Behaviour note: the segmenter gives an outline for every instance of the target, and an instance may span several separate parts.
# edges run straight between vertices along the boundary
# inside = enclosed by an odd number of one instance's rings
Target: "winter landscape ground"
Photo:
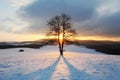
[[[108,55],[98,52],[92,49],[88,49],[82,46],[80,47],[72,45],[68,45],[70,46],[65,46],[65,50],[64,54],[65,55],[60,57],[59,54],[58,47],[56,46],[45,46],[39,49],[23,48],[22,49],[24,49],[24,52],[20,52],[17,50],[20,50],[22,48],[5,49],[1,49],[0,52],[0,80],[120,80],[120,56],[116,55]]]

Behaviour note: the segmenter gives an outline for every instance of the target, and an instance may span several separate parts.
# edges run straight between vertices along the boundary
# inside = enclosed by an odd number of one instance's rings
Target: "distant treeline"
[[[4,49],[13,48],[39,48],[43,46],[44,45],[38,44],[29,44],[25,45],[27,44],[23,45],[14,45],[10,44],[6,44],[4,45],[0,45],[0,49]]]
[[[79,46],[86,46],[88,48],[95,49],[96,51],[108,54],[116,55],[120,55],[120,42],[106,41],[96,41],[88,40],[86,41],[76,41],[74,42],[68,41],[69,44],[73,44]]]
[[[0,42],[0,49],[4,49],[13,48],[37,48],[35,49],[42,47],[46,45],[57,45],[57,41],[54,39],[48,39],[50,40],[46,39],[42,39],[44,40],[31,41],[19,42]]]
[[[66,40],[65,43],[67,45],[71,45],[82,46],[86,46],[88,48],[94,49],[99,52],[102,52],[106,54],[119,55],[120,55],[120,42],[106,41],[100,41],[86,40],[81,40],[77,41],[79,40],[73,41]],[[38,48],[42,47],[46,45],[57,45],[57,41],[54,39],[49,39],[51,40],[45,39],[43,40],[33,41],[19,42],[12,42],[14,43],[6,42],[1,42],[0,45],[0,49],[17,48]]]
[[[4,49],[13,48],[39,48],[43,46],[48,44],[48,40],[40,40],[38,41],[33,41],[19,42],[0,42],[0,49]]]

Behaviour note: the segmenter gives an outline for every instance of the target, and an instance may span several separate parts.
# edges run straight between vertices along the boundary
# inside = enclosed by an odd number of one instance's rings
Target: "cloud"
[[[72,1],[66,0],[51,0],[53,1],[47,0],[38,0],[36,1],[32,4],[24,8],[24,10],[25,14],[22,15],[26,15],[32,17],[47,18],[49,18],[56,15],[63,13],[67,13],[72,17],[77,20],[81,21],[91,18],[94,13],[96,4],[98,2],[95,0],[93,0],[93,2],[86,0],[82,1],[84,0],[70,0]]]
[[[96,26],[100,26],[98,27],[101,28],[104,35],[115,36],[120,36],[120,30],[119,32],[120,28],[120,12],[116,12],[118,13],[115,13],[109,16],[104,17],[100,19]]]
[[[66,0],[51,0],[53,1],[47,0],[38,0],[29,5],[25,7],[24,7],[21,9],[23,13],[20,14],[22,18],[23,19],[29,22],[31,26],[29,27],[29,31],[37,32],[41,32],[40,30],[44,31],[43,30],[43,27],[45,32],[46,29],[47,25],[46,25],[47,23],[46,22],[52,17],[56,15],[58,15],[62,13],[66,13],[70,15],[74,20],[75,21],[79,22],[84,21],[91,18],[93,16],[95,9],[95,8],[97,1],[95,0],[92,2],[87,0],[81,1],[83,0],[70,0],[72,1]],[[87,5],[84,5],[85,4]]]
[[[1,21],[0,24],[0,31],[2,31],[12,33],[22,33],[25,27],[26,28],[28,25],[28,23],[21,20],[21,19],[14,17],[16,18],[7,18]]]
[[[26,32],[28,25],[29,27],[29,22],[25,21],[24,21],[18,16],[18,12],[22,12],[20,11],[19,10],[19,9],[26,6],[31,3],[32,3],[33,0],[2,0],[1,5],[2,3],[1,8],[1,13],[2,11],[0,18],[0,31],[11,33],[18,33],[16,34],[21,33],[19,34],[24,33]],[[24,30],[25,28],[26,30]]]
[[[96,8],[96,10],[98,14],[100,17],[103,16],[110,15],[116,13],[120,11],[120,7],[119,3],[120,1],[118,0],[113,0],[115,1],[111,0],[108,0],[104,1],[101,5]]]
[[[56,15],[58,15],[62,13],[66,13],[70,15],[72,17],[74,26],[75,26],[77,31],[80,35],[87,36],[92,36],[96,35],[101,36],[108,36],[120,37],[120,26],[119,28],[120,22],[119,24],[120,18],[120,11],[119,0],[83,0],[37,0],[32,3],[26,6],[22,7],[22,9],[20,9],[22,13],[20,15],[22,19],[29,22],[30,26],[25,29],[28,30],[28,31],[37,33],[44,32],[47,28],[46,22],[52,17]]]
[[[78,32],[82,35],[80,36],[99,36],[114,37],[120,37],[120,30],[119,32],[120,28],[120,22],[119,24],[120,20],[120,12],[114,14],[107,16],[106,16],[99,18],[94,18],[86,21],[80,24],[75,25],[77,26],[77,28]]]
[[[22,8],[20,7],[26,6],[32,3],[34,0],[10,0],[12,6],[18,8]]]

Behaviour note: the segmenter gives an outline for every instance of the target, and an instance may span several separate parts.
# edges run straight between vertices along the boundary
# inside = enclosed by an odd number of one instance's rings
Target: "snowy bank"
[[[58,47],[56,46],[45,46],[42,48],[38,49],[22,48],[25,51],[23,52],[19,52],[18,50],[22,49],[20,48],[8,49],[4,50],[0,50],[0,80],[120,80],[120,56],[112,55],[106,55],[95,51],[95,50],[84,48],[86,47],[78,47],[71,45],[70,46],[66,46],[65,49],[64,56],[62,57],[59,56]]]

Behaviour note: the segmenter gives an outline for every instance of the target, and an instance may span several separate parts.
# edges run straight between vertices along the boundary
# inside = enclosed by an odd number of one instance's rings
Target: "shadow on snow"
[[[70,79],[73,80],[88,80],[92,78],[90,75],[83,70],[80,70],[75,67],[70,63],[68,61],[63,55],[62,57],[65,63],[69,69],[70,73]],[[97,80],[96,77],[95,80]]]
[[[60,59],[60,55],[53,64],[44,69],[40,70],[37,71],[23,76],[22,77],[20,80],[50,80],[51,77],[54,71],[54,70],[58,63]]]
[[[94,80],[99,80],[93,76],[91,76],[83,70],[80,70],[75,67],[70,63],[68,61],[64,56],[60,57],[62,56],[59,56],[52,65],[49,66],[41,70],[42,69],[35,71],[37,72],[30,73],[25,75],[17,74],[19,75],[15,74],[14,73],[14,77],[12,77],[13,79],[22,80],[50,80],[54,72],[55,68],[58,64],[60,60],[60,58],[63,58],[64,63],[66,64],[69,70],[70,74],[69,78],[70,76],[70,80],[88,80],[92,78],[94,78]]]

